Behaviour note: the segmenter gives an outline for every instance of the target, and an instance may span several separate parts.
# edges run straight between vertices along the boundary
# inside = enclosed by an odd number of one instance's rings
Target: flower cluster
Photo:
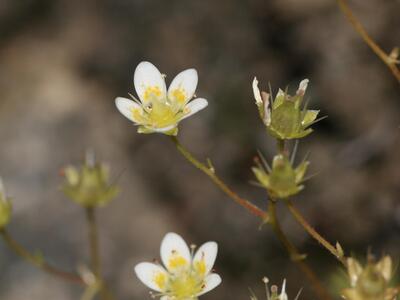
[[[138,133],[149,133],[158,132],[170,135],[177,135],[178,131],[178,123],[182,120],[194,114],[208,105],[207,99],[199,98],[192,100],[194,96],[198,81],[197,71],[193,69],[184,70],[175,77],[167,90],[164,77],[156,67],[149,62],[141,62],[137,67],[134,74],[134,86],[139,99],[134,98],[130,99],[120,97],[116,98],[115,102],[118,109],[124,116],[139,126]]]
[[[304,137],[311,133],[313,130],[309,126],[316,122],[316,118],[319,112],[318,110],[308,110],[306,107],[302,108],[301,106],[308,84],[309,80],[305,79],[301,81],[298,89],[295,95],[292,96],[280,89],[279,90],[274,100],[271,95],[266,92],[260,92],[258,85],[258,80],[254,77],[253,84],[253,92],[259,112],[261,118],[268,131],[273,137],[284,140],[285,139],[296,139]]]
[[[389,286],[390,281],[393,275],[392,272],[393,267],[392,260],[389,256],[384,256],[377,262],[371,257],[368,258],[368,263],[363,267],[355,258],[348,258],[347,262],[347,266],[351,287],[344,290],[343,293],[344,298],[348,300],[395,300],[399,292],[397,288],[393,288]]]
[[[167,233],[161,243],[160,254],[164,267],[158,264],[146,262],[142,262],[135,266],[135,273],[142,282],[151,289],[159,293],[162,300],[184,300],[197,299],[197,297],[213,289],[221,283],[221,279],[219,275],[211,272],[217,255],[217,244],[214,242],[208,242],[204,244],[197,250],[195,254],[191,251],[182,237],[175,233]]]

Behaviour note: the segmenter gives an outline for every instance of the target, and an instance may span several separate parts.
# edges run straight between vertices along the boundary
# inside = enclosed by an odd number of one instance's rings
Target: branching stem
[[[11,236],[9,232],[4,229],[3,228],[0,232],[3,239],[9,248],[19,256],[32,265],[42,270],[43,271],[55,276],[61,279],[82,285],[85,285],[84,281],[79,275],[61,270],[51,265],[45,261],[42,257],[38,257],[32,254],[21,245]]]
[[[346,260],[342,253],[339,252],[337,248],[330,243],[317,232],[306,220],[299,211],[293,204],[290,200],[286,200],[286,204],[290,212],[299,224],[316,240],[333,255],[345,266],[346,266]]]
[[[330,296],[326,290],[322,285],[314,272],[304,260],[306,255],[302,255],[292,243],[288,239],[284,233],[281,227],[277,217],[276,208],[276,202],[270,198],[269,203],[268,210],[270,217],[269,222],[273,228],[274,232],[283,245],[287,251],[292,261],[297,264],[300,269],[307,277],[311,283],[316,294],[321,299],[327,300],[331,300]]]

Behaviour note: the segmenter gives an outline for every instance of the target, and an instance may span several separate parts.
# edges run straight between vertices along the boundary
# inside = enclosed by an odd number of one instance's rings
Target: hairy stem
[[[286,200],[286,204],[290,212],[300,225],[316,240],[333,255],[345,266],[346,266],[346,259],[343,254],[336,247],[331,244],[316,231],[306,220],[299,211],[293,204],[290,200]]]
[[[248,211],[254,215],[266,221],[268,217],[267,213],[256,206],[247,200],[242,198],[229,188],[215,173],[215,171],[212,166],[208,166],[195,158],[179,141],[176,137],[170,137],[176,146],[178,151],[183,155],[185,159],[208,176],[214,183],[217,186],[226,194],[237,203],[243,207]]]
[[[297,264],[300,269],[307,277],[311,283],[314,290],[316,294],[321,299],[327,300],[331,300],[330,296],[320,282],[317,276],[304,260],[305,256],[300,253],[297,249],[288,239],[284,233],[281,227],[277,217],[276,208],[276,202],[270,198],[268,208],[270,219],[269,217],[269,222],[273,228],[274,232],[283,245],[287,251],[289,255],[291,260]]]
[[[5,229],[1,229],[0,233],[3,239],[9,248],[18,255],[26,261],[45,272],[46,272],[59,278],[68,281],[82,285],[85,284],[83,280],[79,275],[61,270],[47,263],[43,258],[33,255],[15,240],[13,238]]]
[[[355,16],[349,6],[346,0],[337,0],[338,4],[340,8],[352,25],[357,32],[363,39],[365,42],[374,52],[388,67],[391,71],[394,76],[400,84],[400,69],[397,67],[395,59],[392,58],[387,54],[382,49],[371,37],[367,32],[359,20]]]

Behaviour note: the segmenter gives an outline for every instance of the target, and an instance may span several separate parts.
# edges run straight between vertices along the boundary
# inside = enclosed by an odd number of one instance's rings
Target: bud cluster
[[[317,122],[318,110],[308,110],[306,105],[302,105],[304,96],[308,85],[309,80],[305,79],[301,81],[295,95],[289,95],[287,91],[279,90],[275,98],[272,97],[272,93],[268,93],[259,89],[257,78],[253,79],[253,90],[259,114],[269,134],[276,139],[280,146],[279,153],[273,158],[272,167],[271,169],[263,158],[263,165],[256,160],[256,166],[252,168],[259,184],[267,190],[270,196],[276,199],[284,199],[299,193],[303,188],[304,176],[310,163],[304,160],[301,164],[296,167],[293,166],[293,159],[289,159],[284,147],[286,140],[303,138],[312,132],[311,125]]]

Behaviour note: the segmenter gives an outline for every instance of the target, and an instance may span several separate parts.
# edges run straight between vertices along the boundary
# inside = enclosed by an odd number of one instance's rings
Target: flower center
[[[166,99],[157,99],[155,95],[151,95],[145,104],[144,102],[141,108],[136,108],[132,110],[132,113],[134,120],[143,125],[155,128],[164,128],[177,123],[182,118],[184,114],[188,113],[182,106],[177,103],[170,102]]]
[[[203,276],[192,269],[190,269],[175,275],[171,275],[168,287],[168,294],[170,294],[177,300],[184,300],[196,298],[197,295],[202,291],[204,284],[204,276]]]

